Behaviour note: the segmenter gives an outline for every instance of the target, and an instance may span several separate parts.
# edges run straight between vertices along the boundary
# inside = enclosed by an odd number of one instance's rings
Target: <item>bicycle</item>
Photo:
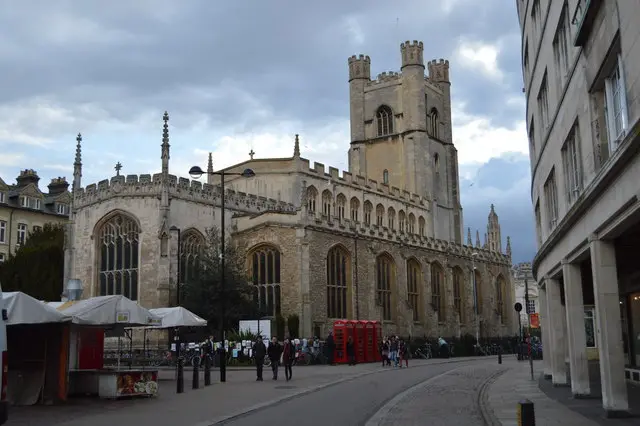
[[[431,350],[431,346],[432,345],[426,344],[421,347],[417,348],[414,353],[414,357],[419,358],[425,359],[427,360],[433,358],[433,355]]]

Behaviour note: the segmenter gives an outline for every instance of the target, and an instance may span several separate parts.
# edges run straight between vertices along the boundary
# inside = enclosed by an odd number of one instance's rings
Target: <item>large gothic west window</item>
[[[204,247],[204,238],[198,231],[192,230],[187,230],[181,237],[180,260],[180,284],[189,283],[198,277],[201,258]]]
[[[257,303],[262,313],[268,316],[274,317],[281,313],[281,253],[275,247],[268,245],[263,245],[251,251],[249,255],[250,269],[250,275],[252,278],[252,283],[256,288],[256,295]]]
[[[137,223],[129,217],[122,214],[116,214],[103,224],[98,234],[98,248],[100,255],[98,278],[99,284],[98,292],[100,296],[111,295],[122,295],[132,300],[137,300],[138,296],[139,270],[139,239],[140,229]]]
[[[350,261],[348,252],[342,246],[335,246],[329,252],[327,258],[327,317],[333,319],[344,319],[348,318],[350,303],[349,297],[350,275]]]
[[[393,291],[395,287],[395,265],[393,259],[386,253],[381,255],[376,259],[377,297],[378,305],[382,307],[382,312],[383,320],[388,321],[392,321],[392,312],[393,308],[392,304],[393,298]]]
[[[393,114],[391,109],[387,105],[383,105],[378,108],[376,115],[377,133],[378,136],[382,136],[389,135],[393,133]]]

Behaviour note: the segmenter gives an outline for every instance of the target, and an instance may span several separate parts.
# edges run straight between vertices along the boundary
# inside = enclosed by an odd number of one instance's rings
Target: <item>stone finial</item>
[[[162,172],[165,176],[168,175],[169,161],[170,155],[169,132],[168,124],[169,118],[168,112],[166,110],[163,116],[164,125],[163,123],[163,135],[161,149],[162,168]]]
[[[480,248],[481,246],[481,242],[480,237],[479,230],[476,230],[476,245],[475,243],[476,248]]]
[[[120,176],[120,172],[123,166],[122,165],[119,161],[118,161],[114,168],[114,169],[116,172],[116,176]]]
[[[469,246],[473,246],[471,232],[470,227],[468,227],[467,240],[467,245]]]
[[[76,140],[77,141],[75,158],[74,165],[81,165],[81,147],[82,137],[81,133],[78,133]]]
[[[249,153],[250,159],[251,160],[255,159],[254,158],[255,153],[253,149],[251,149]]]
[[[207,173],[209,174],[213,173],[214,169],[213,170],[212,152],[209,152],[208,156],[208,160]]]
[[[76,146],[76,151],[74,165],[74,169],[73,176],[74,176],[72,188],[72,193],[80,189],[81,185],[82,169],[81,152],[81,148],[82,136],[79,132],[76,138],[77,145]]]
[[[294,157],[300,157],[300,150],[299,139],[299,135],[297,134],[295,135],[294,150]]]
[[[511,244],[510,236],[507,236],[506,254],[509,257],[511,257],[512,253]]]

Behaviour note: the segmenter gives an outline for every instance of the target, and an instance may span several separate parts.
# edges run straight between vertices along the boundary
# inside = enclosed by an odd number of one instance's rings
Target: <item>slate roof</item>
[[[63,204],[70,207],[71,199],[71,194],[68,189],[69,184],[64,177],[53,178],[48,186],[48,192],[43,192],[38,185],[40,178],[34,170],[30,169],[26,169],[21,171],[14,184],[8,184],[0,176],[0,193],[4,193],[4,197],[0,206],[7,206],[22,210],[28,210],[32,211],[37,210],[45,214],[68,217],[68,208],[66,214],[59,214],[57,208],[57,204]],[[21,205],[20,196],[26,196],[31,198],[40,200],[40,206],[36,209],[35,205],[30,207],[25,207]]]

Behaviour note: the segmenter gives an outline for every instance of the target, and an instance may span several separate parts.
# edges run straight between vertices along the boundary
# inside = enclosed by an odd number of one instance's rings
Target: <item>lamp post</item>
[[[478,256],[478,252],[472,252],[472,273],[473,283],[474,301],[474,305],[476,328],[476,345],[479,349],[479,336],[480,332],[479,317],[479,298],[477,286],[476,273],[475,258]]]
[[[226,356],[224,344],[225,340],[224,334],[225,328],[225,305],[226,301],[225,288],[225,261],[224,257],[225,245],[225,176],[241,176],[247,178],[255,177],[255,172],[251,169],[246,169],[239,173],[221,171],[217,172],[205,172],[198,166],[193,166],[189,171],[189,175],[194,179],[198,179],[204,175],[220,175],[221,199],[221,231],[220,254],[220,281],[221,291],[220,328],[221,348],[219,349],[220,359],[219,364],[221,382],[226,382]]]
[[[176,361],[177,393],[181,393],[184,391],[183,368],[180,357],[180,344],[181,346],[179,330],[177,326],[174,330],[175,353]],[[170,232],[177,232],[178,240],[178,249],[177,254],[178,260],[177,264],[176,295],[176,306],[180,307],[180,299],[181,285],[180,287],[181,275],[180,267],[181,261],[181,229],[175,226],[170,226]]]

